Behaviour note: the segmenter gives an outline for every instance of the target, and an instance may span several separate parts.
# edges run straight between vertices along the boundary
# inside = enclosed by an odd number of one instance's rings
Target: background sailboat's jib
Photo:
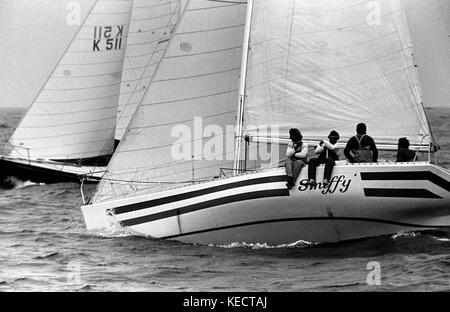
[[[354,135],[357,122],[367,123],[368,133],[379,142],[395,144],[400,137],[408,137],[412,144],[419,144],[425,135],[429,135],[430,131],[421,102],[421,92],[406,17],[398,0],[363,1],[357,0],[283,0],[254,1],[252,16],[246,86],[246,99],[244,115],[244,134],[255,135],[261,126],[278,127],[281,136],[287,136],[290,127],[300,128],[305,138],[320,139],[327,135],[331,129],[336,129],[344,140]],[[428,136],[423,142],[427,143],[432,140]]]
[[[181,13],[185,1],[179,0],[134,0],[133,9],[131,18],[124,63],[118,109],[116,131],[115,139],[121,139],[130,121],[148,86],[158,64],[168,44],[171,33]]]
[[[18,156],[48,159],[74,159],[87,158],[111,154],[114,144],[114,133],[124,56],[132,4],[132,0],[96,0],[73,40],[38,94],[24,118],[16,129],[9,142],[16,147],[10,152],[10,156]],[[28,155],[24,148],[28,149]]]
[[[233,141],[244,28],[246,12],[245,2],[238,2],[196,0],[188,2],[172,35],[170,41],[152,80],[122,140],[109,164],[107,173],[101,181],[94,198],[95,203],[115,196],[120,197],[134,194],[144,189],[149,192],[184,184],[191,181],[218,176],[220,167],[230,167],[233,159]],[[231,148],[225,148],[227,137],[231,139]]]

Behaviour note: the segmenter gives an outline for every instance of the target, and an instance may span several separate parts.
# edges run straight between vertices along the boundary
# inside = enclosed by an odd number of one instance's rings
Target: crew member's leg
[[[299,175],[300,175],[302,168],[307,164],[302,160],[298,160],[294,162],[294,173],[293,180],[294,186],[296,182]]]
[[[313,158],[309,160],[308,165],[308,183],[310,184],[314,184],[316,183],[315,178],[316,180],[316,169],[319,164],[319,160],[317,158]]]
[[[292,187],[295,185],[294,182],[294,163],[291,159],[287,160],[285,165],[287,177],[287,185],[288,187]]]
[[[335,161],[333,158],[329,157],[325,160],[324,177],[323,184],[326,185],[328,184],[331,178],[332,171],[334,166],[335,166]]]

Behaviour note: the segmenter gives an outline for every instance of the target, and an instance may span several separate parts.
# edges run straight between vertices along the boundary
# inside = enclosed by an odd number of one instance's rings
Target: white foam
[[[239,248],[260,249],[266,249],[287,248],[301,248],[314,245],[317,243],[314,243],[302,240],[301,240],[288,244],[270,245],[266,243],[258,243],[234,242],[229,244],[223,245],[218,245],[210,244],[209,246],[225,248]]]
[[[13,189],[18,189],[30,186],[39,185],[37,186],[45,185],[45,183],[36,183],[29,180],[23,181],[20,179],[14,176],[10,176],[6,178],[7,182],[12,184],[13,185]]]
[[[127,228],[123,227],[118,224],[118,222],[111,222],[109,227],[95,230],[90,230],[89,233],[94,235],[108,238],[127,237],[131,236],[135,236],[135,234]]]
[[[395,240],[395,239],[404,238],[411,238],[416,237],[421,235],[420,233],[414,232],[399,232],[395,234],[390,237]]]
[[[438,237],[434,237],[434,239],[435,239],[442,242],[450,242],[450,238]]]

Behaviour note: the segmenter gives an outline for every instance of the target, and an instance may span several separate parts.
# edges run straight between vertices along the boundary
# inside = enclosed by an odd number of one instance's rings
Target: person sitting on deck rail
[[[374,141],[373,138],[366,134],[366,125],[363,123],[359,123],[356,129],[357,135],[350,138],[344,150],[344,155],[348,158],[351,163],[377,162],[378,156],[378,150]]]
[[[413,161],[415,158],[415,152],[409,149],[409,144],[410,146],[409,140],[405,137],[399,139],[398,143],[397,162],[406,162]]]
[[[298,129],[292,128],[289,131],[291,142],[289,143],[286,151],[286,155],[288,158],[285,165],[287,177],[287,184],[288,188],[292,188],[294,186],[297,179],[300,174],[301,170],[307,163],[308,145],[302,142],[302,134]]]
[[[325,164],[324,173],[323,185],[327,186],[331,178],[331,174],[334,166],[335,166],[335,161],[339,159],[339,148],[336,144],[340,137],[338,133],[333,129],[328,136],[328,139],[320,141],[315,151],[315,154],[319,154],[318,158],[314,158],[309,160],[308,165],[308,184],[315,185],[316,169],[319,164]]]

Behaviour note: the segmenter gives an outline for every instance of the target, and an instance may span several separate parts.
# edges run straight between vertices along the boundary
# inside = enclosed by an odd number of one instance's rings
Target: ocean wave
[[[76,289],[76,291],[87,291],[92,290],[93,287],[91,285],[87,284],[84,285]]]
[[[53,252],[45,255],[39,256],[34,257],[33,259],[46,259],[54,257],[60,254],[57,252]]]
[[[342,288],[356,286],[365,285],[362,283],[358,282],[354,282],[352,283],[339,284],[331,285],[324,285],[320,287],[322,288]]]

